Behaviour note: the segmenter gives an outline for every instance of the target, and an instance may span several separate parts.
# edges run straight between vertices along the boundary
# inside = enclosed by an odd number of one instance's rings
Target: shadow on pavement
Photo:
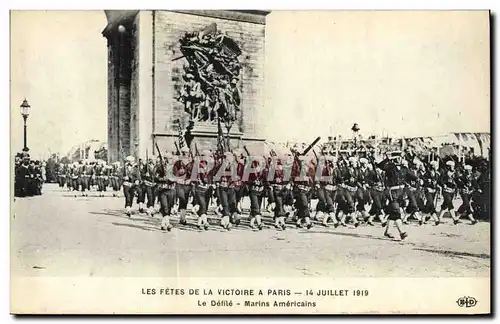
[[[451,251],[447,250],[426,249],[424,248],[417,248],[413,249],[415,250],[434,253],[440,254],[445,256],[454,257],[471,257],[483,259],[490,259],[490,255],[488,254],[480,253],[480,254],[464,252]]]

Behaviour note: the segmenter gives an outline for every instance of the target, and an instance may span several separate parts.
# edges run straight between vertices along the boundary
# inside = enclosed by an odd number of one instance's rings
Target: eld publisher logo
[[[458,306],[463,307],[469,308],[477,305],[477,300],[474,298],[469,296],[467,297],[462,297],[457,300],[457,302]]]

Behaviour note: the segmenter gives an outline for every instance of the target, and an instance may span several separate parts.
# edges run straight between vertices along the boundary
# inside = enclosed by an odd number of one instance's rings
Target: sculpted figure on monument
[[[237,119],[237,115],[241,101],[240,92],[238,88],[241,65],[237,57],[241,55],[240,47],[231,39],[216,29],[218,28],[214,23],[195,33],[186,33],[180,40],[180,49],[188,64],[184,66],[183,79],[183,84],[179,92],[178,100],[184,104],[184,108],[193,121],[211,122],[221,118],[224,123],[233,122]]]

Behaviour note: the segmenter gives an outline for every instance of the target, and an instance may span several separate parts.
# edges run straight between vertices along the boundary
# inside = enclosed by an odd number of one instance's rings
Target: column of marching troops
[[[42,162],[38,160],[31,160],[29,153],[20,153],[15,156],[15,169],[14,192],[14,197],[25,197],[38,196],[42,194],[42,189],[44,181],[44,171]]]
[[[216,204],[215,214],[220,218],[220,226],[228,230],[240,224],[242,217],[241,200],[248,196],[250,203],[250,226],[255,229],[263,229],[262,209],[274,214],[274,227],[285,231],[287,220],[293,221],[296,226],[310,229],[313,225],[312,219],[320,222],[324,226],[346,226],[350,223],[356,227],[362,223],[373,227],[376,220],[385,228],[384,235],[393,238],[389,231],[390,225],[396,224],[401,240],[408,236],[402,227],[412,219],[423,225],[430,222],[437,225],[443,222],[443,217],[447,211],[456,225],[462,217],[475,224],[478,215],[489,215],[490,174],[489,165],[484,163],[473,166],[456,162],[452,159],[425,161],[397,152],[386,153],[383,159],[376,159],[370,154],[342,157],[327,151],[308,160],[300,161],[298,152],[292,150],[283,156],[263,157],[267,162],[261,171],[250,174],[247,181],[242,181],[247,156],[242,149],[218,154],[205,150],[195,160],[189,149],[183,148],[176,154],[167,152],[155,162],[151,159],[135,161],[133,157],[127,157],[123,166],[118,162],[108,166],[104,161],[93,163],[82,162],[61,166],[58,177],[60,186],[79,191],[85,196],[92,186],[96,186],[101,197],[109,186],[117,197],[122,190],[125,200],[125,214],[131,216],[134,197],[138,205],[138,212],[153,216],[157,211],[162,215],[161,229],[170,231],[173,227],[170,221],[171,214],[179,214],[179,224],[187,224],[187,214],[197,214],[197,227],[201,230],[209,230],[208,212],[209,206]],[[230,174],[232,164],[236,166],[236,176],[216,176],[222,167]],[[457,197],[461,197],[461,205],[456,211],[453,202]],[[318,199],[314,214],[311,206],[311,199]],[[160,203],[159,211],[155,210],[155,203]],[[301,169],[306,170],[305,177],[301,176]],[[189,201],[193,207],[187,211]],[[214,166],[206,171],[208,165]],[[307,163],[303,169],[302,163]]]

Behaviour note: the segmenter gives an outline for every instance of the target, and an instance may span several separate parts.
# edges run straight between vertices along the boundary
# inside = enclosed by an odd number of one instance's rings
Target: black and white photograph
[[[10,150],[11,165],[10,264],[10,312],[16,314],[490,314],[491,259],[491,105],[490,12],[486,10],[399,11],[173,10],[11,10],[10,14]]]

